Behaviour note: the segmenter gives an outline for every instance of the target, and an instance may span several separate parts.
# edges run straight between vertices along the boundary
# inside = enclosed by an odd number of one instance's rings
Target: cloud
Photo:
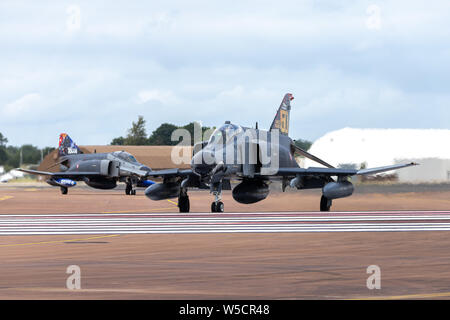
[[[291,91],[295,97],[291,114],[291,133],[294,138],[316,139],[327,132],[344,126],[412,128],[431,127],[441,128],[448,127],[450,97],[447,85],[450,81],[450,2],[445,0],[430,2],[418,0],[380,1],[316,0],[271,2],[263,0],[256,7],[252,1],[241,1],[231,6],[218,2],[195,0],[187,2],[179,0],[154,2],[136,1],[131,5],[128,1],[80,0],[74,4],[77,9],[70,9],[70,2],[33,1],[0,1],[0,40],[2,44],[0,55],[0,130],[12,144],[33,143],[41,146],[52,145],[60,131],[69,131],[81,145],[109,143],[113,137],[123,135],[138,115],[144,115],[150,133],[163,121],[181,125],[198,119],[208,126],[220,125],[225,119],[251,126],[258,120],[261,128],[269,126],[284,94]],[[374,3],[380,10],[369,10]],[[378,13],[380,20],[369,20]],[[156,112],[164,106],[168,112]]]
[[[231,89],[222,91],[218,94],[218,98],[228,98],[239,99],[243,97],[244,93],[244,87],[239,85],[237,86],[236,86]]]
[[[68,15],[66,22],[66,27],[69,32],[74,32],[80,30],[81,26],[81,10],[79,6],[77,5],[71,5],[67,7],[66,11]]]
[[[173,92],[169,90],[163,90],[154,89],[150,90],[143,90],[138,93],[136,101],[138,104],[142,104],[153,101],[159,102],[165,104],[171,104],[178,103],[179,99],[175,96]]]
[[[20,117],[27,116],[30,112],[35,114],[39,107],[40,107],[41,97],[38,93],[29,93],[8,104],[3,108],[1,109],[3,116],[8,118],[15,117]]]

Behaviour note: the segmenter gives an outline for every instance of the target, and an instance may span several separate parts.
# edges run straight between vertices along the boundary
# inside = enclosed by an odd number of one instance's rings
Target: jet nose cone
[[[211,151],[207,151],[203,150],[196,153],[192,159],[191,163],[191,167],[195,173],[200,174],[198,175],[204,176],[210,173],[214,168],[216,164],[214,155]]]

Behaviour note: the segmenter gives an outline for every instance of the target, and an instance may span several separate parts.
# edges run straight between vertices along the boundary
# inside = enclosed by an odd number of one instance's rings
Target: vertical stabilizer
[[[270,130],[277,129],[279,129],[280,133],[281,134],[285,135],[289,135],[289,118],[291,107],[290,103],[294,98],[292,94],[291,93],[287,93],[284,97],[272,123]]]
[[[83,153],[79,148],[66,133],[61,133],[59,139],[59,148],[58,146],[59,151],[58,152],[59,156],[64,156],[76,154],[81,154]]]

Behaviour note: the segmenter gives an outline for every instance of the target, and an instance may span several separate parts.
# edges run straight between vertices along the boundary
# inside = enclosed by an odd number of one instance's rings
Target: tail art
[[[270,128],[270,130],[277,129],[279,129],[280,133],[284,135],[288,135],[289,133],[289,115],[291,108],[290,101],[294,99],[293,95],[289,93],[287,93],[284,97],[280,106],[277,112],[272,124]]]
[[[75,154],[82,154],[82,152],[79,148],[66,133],[61,133],[59,139],[59,153],[58,151],[59,156],[63,156]]]

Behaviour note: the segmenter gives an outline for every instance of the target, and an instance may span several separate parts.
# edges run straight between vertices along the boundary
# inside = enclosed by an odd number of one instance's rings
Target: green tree
[[[143,116],[138,116],[138,118],[137,122],[132,122],[132,127],[128,130],[128,134],[125,140],[125,144],[128,145],[144,145],[148,144],[146,131],[145,126],[146,121],[144,120]]]
[[[19,167],[20,161],[20,149],[17,147],[12,146],[8,146],[6,149],[7,157],[6,165],[11,168],[14,168]]]
[[[129,129],[127,137],[117,137],[112,140],[111,145],[176,145],[181,141],[172,141],[171,139],[173,131],[177,129],[186,129],[191,134],[191,145],[194,145],[194,130],[196,126],[199,127],[198,123],[193,122],[181,127],[168,123],[164,123],[154,130],[151,135],[147,139],[145,127],[145,121],[143,117],[139,115],[138,121],[132,123],[132,128]],[[205,132],[211,128],[208,127],[202,127],[202,139],[208,140],[210,138],[205,136]]]
[[[194,131],[196,127],[199,128],[200,126],[201,125],[197,122],[192,122],[188,124],[180,128],[182,128],[188,130],[190,134],[191,138],[191,143],[192,147],[195,143],[194,138]],[[205,126],[201,127],[202,136],[200,138],[203,140],[207,140],[209,139],[209,135],[205,137],[205,133],[206,131],[212,129],[209,127],[203,127]]]
[[[120,137],[114,138],[110,144],[113,145],[124,145],[125,143],[125,138],[121,136]]]
[[[4,146],[0,146],[0,165],[5,165],[8,159],[8,155],[5,147]]]
[[[8,141],[6,137],[5,138],[1,132],[0,134],[0,165],[4,165],[7,163],[8,157],[7,151],[6,149],[6,145]]]
[[[172,124],[167,123],[163,123],[155,130],[152,133],[148,140],[148,144],[151,145],[174,145],[178,144],[178,141],[171,141],[171,136],[173,131],[177,129],[178,129],[178,127]]]
[[[26,144],[28,145],[24,145],[21,147],[22,155],[22,162],[25,164],[36,164],[40,162],[41,156],[41,150],[36,147],[32,145]]]
[[[6,137],[5,138],[1,132],[0,134],[0,147],[5,147],[8,142],[8,139]]]
[[[309,140],[297,139],[299,140],[295,140],[295,142],[294,142],[296,146],[306,151],[312,146],[312,142],[308,141]]]

